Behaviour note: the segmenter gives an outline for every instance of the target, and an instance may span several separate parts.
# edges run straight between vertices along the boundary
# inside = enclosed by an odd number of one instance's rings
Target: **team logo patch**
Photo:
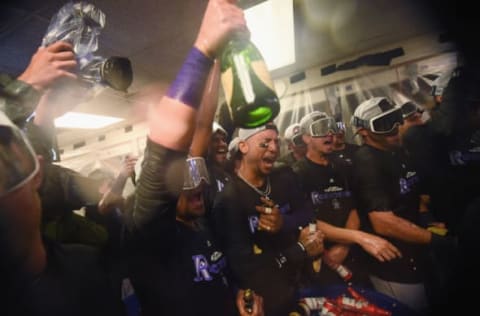
[[[400,194],[406,194],[412,191],[413,188],[415,184],[419,182],[419,178],[415,171],[409,171],[408,173],[407,171],[405,178],[401,177],[399,180]]]
[[[193,261],[196,274],[194,278],[194,282],[210,281],[213,280],[213,275],[221,274],[223,270],[226,266],[226,260],[222,253],[217,251],[211,255],[211,261],[209,262],[207,258],[203,254],[191,256]]]
[[[469,162],[480,161],[480,152],[478,147],[470,149],[468,152],[464,152],[457,150],[452,151],[449,153],[450,161],[451,165],[456,166],[460,166],[468,164]]]
[[[322,192],[314,191],[311,192],[311,198],[313,205],[317,206],[321,205],[327,201],[334,200],[336,199],[338,201],[339,199],[348,198],[352,196],[351,192],[340,187],[336,186],[333,186],[326,189]]]

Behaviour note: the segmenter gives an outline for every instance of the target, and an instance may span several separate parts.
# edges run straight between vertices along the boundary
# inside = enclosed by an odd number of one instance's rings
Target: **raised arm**
[[[176,196],[181,188],[183,179],[182,175],[184,159],[191,145],[197,121],[197,111],[201,103],[202,96],[207,79],[212,67],[214,58],[218,55],[226,42],[234,32],[245,30],[246,25],[242,10],[237,7],[232,1],[224,0],[210,0],[207,6],[201,26],[196,40],[177,76],[169,88],[165,96],[148,113],[150,131],[148,138],[144,161],[136,192],[136,200],[133,213],[133,220],[137,228],[150,222],[154,217],[158,219],[166,216],[170,219],[174,218],[172,203],[176,203]],[[161,226],[173,222],[160,220],[152,224],[158,232]]]
[[[203,95],[200,107],[197,114],[196,130],[195,131],[190,149],[190,155],[194,157],[199,156],[205,156],[212,133],[212,125],[217,107],[220,72],[220,64],[218,60],[215,60],[214,65],[210,73]]]
[[[242,10],[236,6],[233,0],[209,0],[201,26],[195,42],[176,78],[165,95],[149,114],[150,128],[149,138],[153,142],[170,149],[181,151],[187,151],[191,144],[196,121],[196,112],[200,104],[207,77],[213,64],[213,60],[219,53],[233,32],[246,30],[246,25]]]
[[[29,64],[22,74],[17,79],[7,78],[4,76],[0,76],[0,110],[4,111],[11,120],[18,125],[23,125],[28,117],[32,114],[36,107],[40,97],[45,90],[50,88],[60,81],[66,79],[77,79],[75,73],[73,72],[77,64],[71,45],[65,42],[60,41],[45,47],[40,47],[32,57]]]

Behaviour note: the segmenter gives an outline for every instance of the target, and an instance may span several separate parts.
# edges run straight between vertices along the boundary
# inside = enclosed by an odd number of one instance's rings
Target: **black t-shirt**
[[[259,214],[254,207],[263,205],[260,199],[261,195],[238,177],[234,176],[221,193],[217,196],[213,212],[213,216],[215,220],[215,228],[222,242],[222,247],[225,251],[235,280],[241,288],[251,288],[264,297],[264,307],[267,315],[285,315],[289,308],[294,303],[297,277],[306,255],[297,243],[299,226],[305,226],[313,217],[313,212],[305,203],[295,176],[289,166],[274,171],[269,176],[271,187],[269,198],[278,204],[284,218],[284,225],[280,231],[275,234],[257,230]]]
[[[216,315],[220,316],[227,315],[234,315],[233,296],[229,287],[225,273],[227,264],[225,257],[215,244],[213,237],[205,226],[201,223],[196,230],[178,221],[176,221],[176,234],[172,236],[166,236],[164,241],[173,245],[170,252],[145,252],[137,253],[130,261],[131,278],[142,307],[142,315]]]
[[[353,191],[357,200],[357,205],[363,228],[370,232],[374,232],[368,219],[368,213],[374,211],[392,211],[397,216],[419,225],[419,176],[409,163],[403,151],[382,151],[364,144],[354,155],[353,166]],[[404,257],[383,263],[371,258],[371,273],[385,280],[408,283],[414,283],[423,281],[423,272],[427,250],[425,246],[408,243],[395,239],[384,237],[398,247]]]
[[[5,298],[7,309],[2,303],[2,314],[15,316],[26,315],[41,315],[62,316],[66,315],[79,316],[91,315],[106,316],[126,315],[120,299],[120,288],[112,290],[110,281],[97,250],[83,245],[61,245],[47,240],[44,242],[47,252],[47,268],[33,280],[26,282],[14,281],[13,285],[7,286],[9,292],[1,297]]]
[[[347,174],[346,163],[340,160],[331,157],[327,166],[315,163],[305,157],[295,163],[293,167],[294,172],[298,175],[305,197],[312,205],[317,219],[328,223],[338,227],[345,227],[348,218],[350,214],[351,210],[355,208],[349,180]],[[323,267],[316,273],[312,268],[312,264],[308,263],[305,268],[306,277],[312,282],[324,284],[329,283],[338,283],[343,281],[338,274],[327,267]],[[345,261],[351,264],[349,268],[353,268],[352,265],[355,260],[352,257]],[[333,244],[329,242],[324,242],[327,249]]]
[[[332,159],[326,166],[314,163],[305,156],[293,166],[293,169],[298,176],[303,191],[306,197],[312,205],[317,219],[321,220],[339,227],[344,227],[351,211],[354,207],[354,203],[349,181],[345,168],[345,164],[341,161]]]
[[[233,297],[226,281],[226,261],[221,251],[216,247],[215,242],[207,226],[198,219],[196,228],[189,227],[175,219],[177,197],[183,181],[182,176],[185,154],[165,148],[148,140],[142,172],[137,185],[133,211],[134,231],[131,236],[130,273],[132,282],[141,304],[143,315],[231,315],[235,313]]]
[[[213,205],[216,195],[223,190],[225,186],[231,179],[231,175],[226,171],[216,164],[210,163],[208,166],[210,185],[209,185],[206,193],[207,199],[206,201],[208,206],[206,211],[210,212],[213,207]],[[206,216],[209,220],[212,214],[207,213]]]

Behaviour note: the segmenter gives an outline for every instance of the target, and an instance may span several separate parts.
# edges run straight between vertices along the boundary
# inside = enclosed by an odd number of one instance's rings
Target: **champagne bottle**
[[[221,80],[223,89],[232,120],[237,127],[246,128],[253,128],[258,127],[274,119],[278,114],[280,110],[280,105],[279,100],[273,88],[273,83],[263,58],[259,51],[252,42],[247,39],[243,38],[239,35],[230,41],[226,46],[222,55],[221,72]]]
[[[338,274],[343,280],[347,282],[351,279],[353,275],[351,271],[345,265],[335,262],[329,258],[327,253],[325,250],[322,256],[323,260],[327,266],[328,266],[333,270],[338,273]]]

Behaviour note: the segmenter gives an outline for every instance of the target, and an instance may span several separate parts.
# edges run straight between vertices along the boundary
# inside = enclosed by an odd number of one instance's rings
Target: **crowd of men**
[[[454,71],[439,103],[430,113],[430,120],[422,120],[422,107],[411,102],[397,105],[383,95],[367,99],[356,107],[351,122],[338,122],[326,112],[312,111],[286,129],[283,136],[273,122],[251,129],[237,129],[234,139],[214,120],[220,71],[217,59],[227,41],[237,32],[248,32],[242,10],[228,0],[209,0],[198,35],[181,69],[165,95],[149,112],[149,135],[134,194],[122,197],[122,188],[134,172],[135,158],[126,159],[123,171],[115,178],[93,179],[53,163],[54,132],[51,125],[62,101],[71,106],[88,96],[78,84],[75,72],[76,60],[70,44],[61,41],[38,49],[25,71],[18,78],[1,77],[0,130],[0,270],[4,283],[0,295],[5,315],[288,315],[301,295],[313,295],[319,289],[346,282],[327,262],[345,266],[351,271],[353,284],[388,295],[420,316],[439,311],[451,302],[459,303],[467,292],[466,281],[479,279],[472,248],[478,246],[475,230],[479,214],[480,114],[477,74],[464,67]],[[345,141],[345,126],[350,126],[361,140],[361,146]],[[288,151],[279,159],[282,139],[288,143]],[[252,301],[244,301],[245,290],[253,290]],[[85,218],[71,213],[86,206]]]

